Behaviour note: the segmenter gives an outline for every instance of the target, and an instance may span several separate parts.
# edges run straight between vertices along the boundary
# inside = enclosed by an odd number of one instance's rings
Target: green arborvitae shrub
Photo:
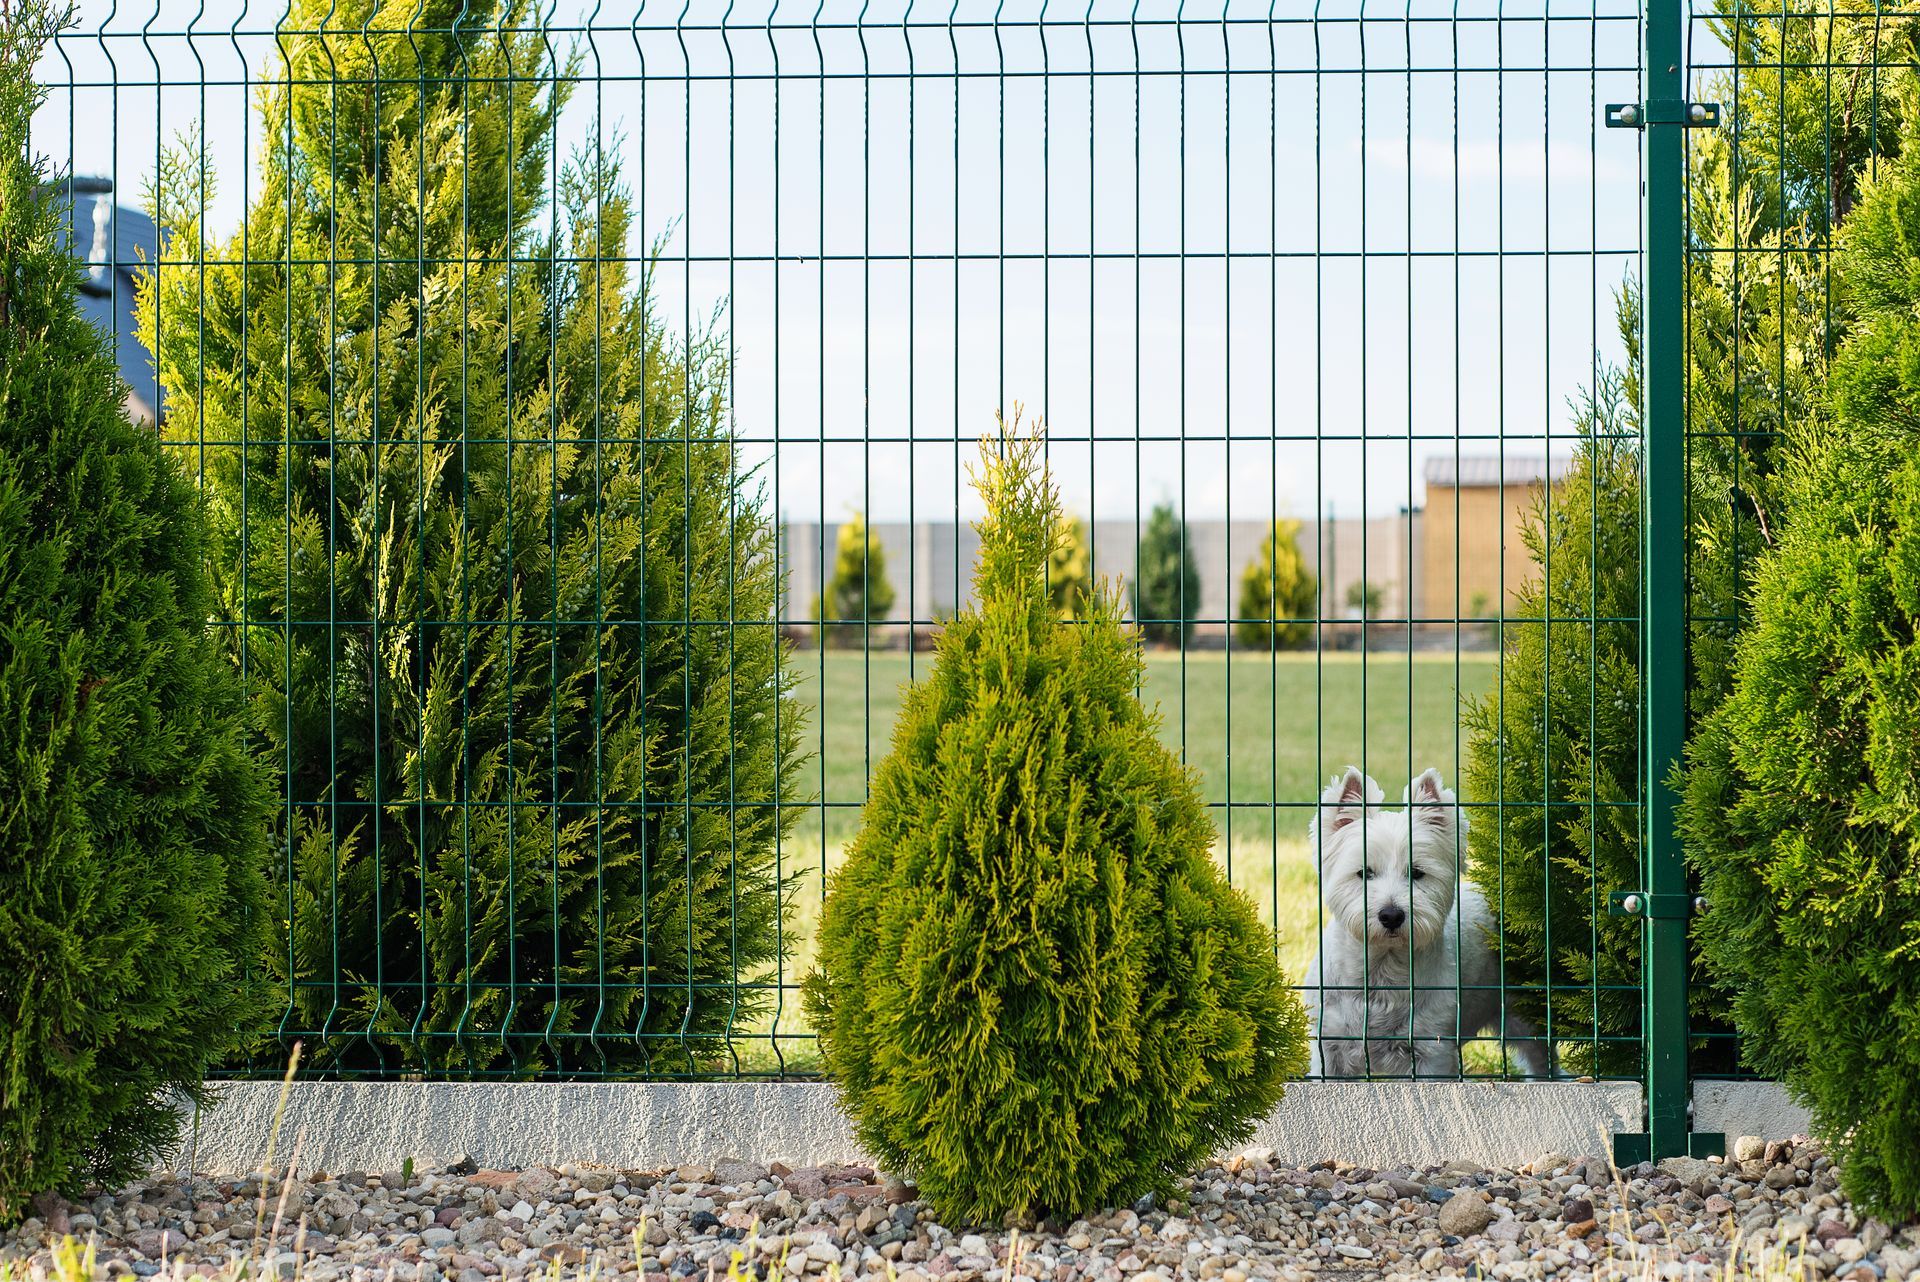
[[[295,0],[279,77],[262,92],[257,193],[240,232],[205,242],[196,165],[180,157],[161,175],[165,260],[140,306],[170,408],[166,436],[193,452],[212,514],[219,611],[250,690],[253,729],[285,772],[277,836],[288,934],[274,950],[292,1030],[331,1030],[311,1064],[516,1071],[684,1066],[757,1012],[763,993],[731,987],[775,960],[781,904],[774,845],[794,816],[800,722],[776,629],[775,530],[730,438],[721,344],[669,336],[625,262],[631,212],[617,173],[575,162],[549,191],[551,125],[567,80],[545,77],[549,42],[528,1],[431,0],[405,23],[371,20],[374,0]]]
[[[1135,581],[1135,615],[1145,641],[1168,646],[1180,644],[1190,637],[1201,594],[1200,575],[1184,523],[1168,503],[1154,507],[1139,542]]]
[[[1572,473],[1526,533],[1535,578],[1500,629],[1505,657],[1500,686],[1468,709],[1467,800],[1506,808],[1471,828],[1469,874],[1500,909],[1509,1000],[1544,1027],[1551,984],[1552,1028],[1569,1068],[1633,1074],[1639,1068],[1641,929],[1604,911],[1608,891],[1639,884],[1639,839],[1630,805],[1638,795],[1638,642],[1633,629],[1606,621],[1638,615],[1639,300],[1630,284],[1619,298],[1625,367],[1603,370],[1576,410],[1582,440]],[[1774,444],[1790,426],[1818,414],[1831,322],[1821,235],[1846,216],[1858,180],[1900,146],[1897,132],[1834,120],[1829,152],[1818,64],[1843,47],[1864,66],[1874,58],[1858,41],[1878,39],[1887,66],[1911,62],[1911,36],[1844,17],[1783,24],[1751,13],[1715,21],[1729,48],[1739,47],[1744,70],[1708,90],[1741,124],[1749,144],[1735,150],[1731,128],[1696,132],[1689,149],[1688,220],[1695,242],[1722,250],[1688,257],[1689,705],[1695,719],[1708,716],[1726,694],[1733,646],[1750,616],[1746,602],[1753,562],[1778,537],[1783,518]],[[1696,964],[1691,1001],[1694,1028],[1725,1031],[1729,996]],[[1910,118],[1911,73],[1890,71],[1878,90],[1891,122]],[[1734,1041],[1718,1036],[1695,1043],[1694,1064],[1705,1071],[1733,1068]],[[1550,604],[1552,627],[1513,621],[1539,617]],[[1832,168],[1801,167],[1824,154]]]
[[[1900,1221],[1920,1215],[1920,874],[1920,431],[1920,282],[1912,269],[1920,236],[1920,159],[1909,152],[1881,170],[1842,230],[1836,267],[1852,331],[1832,363],[1830,421],[1796,428],[1786,482],[1784,531],[1755,569],[1748,627],[1735,646],[1730,694],[1690,743],[1680,821],[1688,857],[1709,904],[1693,932],[1710,972],[1730,993],[1746,1066],[1783,1080],[1813,1114],[1814,1129],[1836,1152],[1845,1191],[1872,1213]]]
[[[150,431],[126,419],[123,387],[106,340],[75,308],[82,273],[58,233],[68,197],[29,152],[29,122],[40,95],[28,76],[60,18],[31,0],[0,16],[0,438],[0,716],[0,996],[0,1223],[19,1217],[34,1194],[133,1179],[172,1143],[179,1125],[178,1096],[201,1102],[205,1072],[265,1017],[260,971],[271,910],[266,891],[269,791],[265,775],[245,749],[239,685],[205,623],[214,609],[203,569],[205,530],[198,497]]]
[[[1057,519],[1057,531],[1047,561],[1045,580],[1049,597],[1058,619],[1072,621],[1088,617],[1094,590],[1091,573],[1091,558],[1084,521],[1061,512]]]
[[[1300,522],[1290,519],[1277,519],[1242,573],[1234,633],[1241,646],[1258,650],[1302,648],[1314,638],[1319,589],[1315,576],[1307,568],[1298,546]]]
[[[1901,149],[1920,113],[1911,66],[1915,37],[1908,24],[1871,20],[1885,11],[1871,0],[1841,0],[1834,6],[1796,11],[1783,23],[1779,6],[1756,6],[1745,0],[1713,0],[1705,22],[1717,47],[1737,52],[1740,76],[1722,75],[1709,88],[1748,120],[1742,147],[1717,161],[1738,173],[1734,188],[1753,197],[1758,219],[1768,227],[1801,227],[1816,241],[1824,241],[1846,220],[1876,162]],[[1844,88],[1833,79],[1832,68],[1849,68]]]
[[[1466,872],[1495,907],[1501,924],[1509,1007],[1539,1028],[1551,1027],[1567,1068],[1629,1073],[1639,1061],[1639,921],[1592,912],[1614,889],[1639,885],[1638,750],[1639,472],[1638,313],[1628,292],[1618,318],[1631,358],[1626,369],[1606,368],[1578,411],[1579,443],[1559,494],[1539,502],[1521,531],[1532,560],[1553,567],[1520,587],[1500,629],[1504,698],[1491,694],[1464,703],[1461,723],[1468,736],[1464,795],[1490,808],[1469,829]]]
[[[869,624],[888,618],[897,595],[887,575],[887,557],[883,546],[873,534],[863,514],[855,512],[838,529],[832,575],[826,593],[815,599],[815,612],[829,645],[856,649],[871,640],[885,643],[885,636],[869,636]]]
[[[1156,739],[1154,719],[1133,698],[1143,661],[1108,591],[1091,597],[1082,624],[1063,626],[1046,591],[1044,570],[1058,534],[1058,502],[1040,464],[1040,441],[1013,426],[987,445],[977,480],[986,505],[975,585],[977,606],[943,628],[932,673],[910,689],[844,866],[830,881],[816,969],[805,993],[827,1066],[870,1154],[912,1177],[941,1213],[970,1220],[1082,1211],[1169,1187],[1175,1176],[1240,1136],[1279,1099],[1284,1080],[1305,1070],[1305,1014],[1275,963],[1273,939],[1243,895],[1229,887],[1208,854],[1214,834],[1194,779]]]

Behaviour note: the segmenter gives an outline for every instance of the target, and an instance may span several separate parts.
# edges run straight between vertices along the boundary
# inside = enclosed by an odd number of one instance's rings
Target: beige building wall
[[[1320,615],[1330,623],[1358,620],[1361,611],[1346,604],[1348,589],[1364,577],[1381,590],[1376,622],[1404,626],[1410,600],[1407,590],[1421,544],[1421,513],[1303,522],[1295,540],[1305,562],[1321,581]],[[979,541],[971,526],[944,522],[881,522],[870,526],[885,554],[887,573],[896,593],[889,624],[870,639],[873,646],[906,645],[906,620],[933,622],[972,602],[971,577]],[[1195,637],[1220,637],[1237,603],[1241,573],[1256,554],[1270,527],[1266,521],[1199,519],[1188,522],[1188,535],[1201,581]],[[781,525],[781,566],[788,585],[781,620],[809,620],[825,564],[831,567],[839,526],[788,520]],[[1131,519],[1099,520],[1089,532],[1095,572],[1130,582],[1134,575],[1139,523]]]
[[[1320,616],[1335,626],[1358,621],[1360,611],[1347,604],[1347,590],[1363,579],[1379,587],[1382,600],[1374,620],[1383,628],[1405,628],[1411,613],[1417,632],[1433,632],[1512,609],[1518,592],[1540,574],[1521,535],[1549,483],[1560,491],[1570,461],[1565,456],[1527,455],[1514,443],[1505,458],[1497,454],[1434,457],[1424,467],[1425,507],[1389,515],[1303,521],[1297,540],[1303,558],[1321,581]],[[950,522],[875,523],[871,529],[885,551],[896,600],[889,623],[871,638],[875,646],[907,644],[909,618],[926,627],[969,603],[977,537],[970,526]],[[1201,581],[1196,638],[1220,638],[1236,602],[1239,576],[1267,533],[1266,521],[1195,519],[1187,527]],[[789,520],[782,525],[781,567],[788,580],[783,621],[810,619],[813,599],[837,540],[838,525]],[[1097,572],[1131,580],[1140,521],[1124,518],[1095,522],[1089,531]],[[1347,644],[1350,630],[1339,627],[1327,643]]]
[[[1496,467],[1473,469],[1465,459],[1457,478],[1448,459],[1444,467],[1430,469],[1412,589],[1419,617],[1428,623],[1488,617],[1512,609],[1519,590],[1538,579],[1540,569],[1523,539],[1523,529],[1540,505],[1548,480],[1538,459],[1529,467],[1508,465],[1503,483]],[[1551,481],[1557,494],[1563,487],[1564,462],[1556,460]]]

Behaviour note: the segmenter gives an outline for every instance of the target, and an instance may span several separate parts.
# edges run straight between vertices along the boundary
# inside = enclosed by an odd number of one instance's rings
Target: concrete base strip
[[[1360,1082],[1303,1082],[1290,1087],[1281,1105],[1260,1127],[1252,1144],[1273,1149],[1276,1162],[1297,1166],[1331,1158],[1375,1168],[1433,1165],[1459,1159],[1489,1166],[1515,1166],[1552,1152],[1570,1156],[1607,1156],[1614,1131],[1640,1129],[1641,1089],[1636,1083]]]
[[[1753,1135],[1770,1140],[1810,1133],[1810,1112],[1793,1101],[1780,1083],[1759,1081],[1698,1081],[1694,1088],[1695,1128],[1702,1131],[1724,1133],[1730,1142],[1740,1136]]]
[[[409,1159],[426,1170],[468,1157],[483,1167],[510,1168],[573,1162],[648,1169],[731,1158],[802,1166],[860,1159],[859,1147],[830,1085],[822,1083],[505,1083],[299,1082],[287,1096],[276,1152],[302,1170],[396,1169]],[[1378,1167],[1465,1159],[1491,1166],[1525,1163],[1546,1152],[1604,1156],[1614,1130],[1638,1129],[1641,1093],[1633,1083],[1297,1083],[1245,1148],[1271,1148],[1276,1161],[1294,1165],[1332,1158]],[[223,1082],[220,1104],[190,1129],[177,1160],[202,1172],[239,1173],[261,1169],[280,1100],[280,1082]]]

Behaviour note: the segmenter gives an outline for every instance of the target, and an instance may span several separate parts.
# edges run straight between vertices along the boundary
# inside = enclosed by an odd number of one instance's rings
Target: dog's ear
[[[1414,780],[1403,794],[1403,800],[1407,806],[1411,822],[1434,829],[1449,829],[1455,822],[1455,793],[1450,789],[1446,788],[1437,769],[1429,768]]]
[[[1336,776],[1322,795],[1323,832],[1331,834],[1360,819],[1365,804],[1377,804],[1384,797],[1376,782],[1356,768],[1350,765],[1342,775]]]

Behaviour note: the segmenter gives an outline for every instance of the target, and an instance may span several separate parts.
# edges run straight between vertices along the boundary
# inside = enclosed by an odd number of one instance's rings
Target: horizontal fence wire
[[[1276,956],[1320,1013],[1323,1076],[1638,1076],[1642,1030],[1630,931],[1604,912],[1639,850],[1638,686],[1609,663],[1639,644],[1638,517],[1630,342],[1642,255],[1639,136],[1605,127],[1604,104],[1640,100],[1639,10],[1632,3],[1175,5],[641,4],[209,0],[196,11],[87,0],[44,62],[35,144],[64,165],[87,310],[115,340],[130,398],[208,497],[219,630],[246,683],[256,744],[276,774],[277,1012],[235,1075],[277,1074],[297,1041],[308,1072],[343,1077],[797,1077],[820,1064],[802,994],[824,897],[910,684],[926,678],[943,624],[972,604],[975,443],[1016,404],[1048,423],[1047,462],[1072,519],[1049,585],[1069,622],[1106,580],[1144,644],[1141,690],[1214,816],[1217,861],[1275,931]],[[1404,788],[1437,769],[1453,833],[1427,907],[1492,968],[1411,969],[1411,934],[1364,948],[1357,986],[1310,963],[1373,925],[1396,891],[1338,893],[1307,835],[1349,765],[1380,785],[1385,804],[1359,810],[1363,841],[1390,835]],[[1353,998],[1377,987],[1456,1014],[1439,1060]],[[1740,419],[1689,424],[1695,447],[1770,434]],[[1753,254],[1767,247],[1695,241],[1696,261]]]

